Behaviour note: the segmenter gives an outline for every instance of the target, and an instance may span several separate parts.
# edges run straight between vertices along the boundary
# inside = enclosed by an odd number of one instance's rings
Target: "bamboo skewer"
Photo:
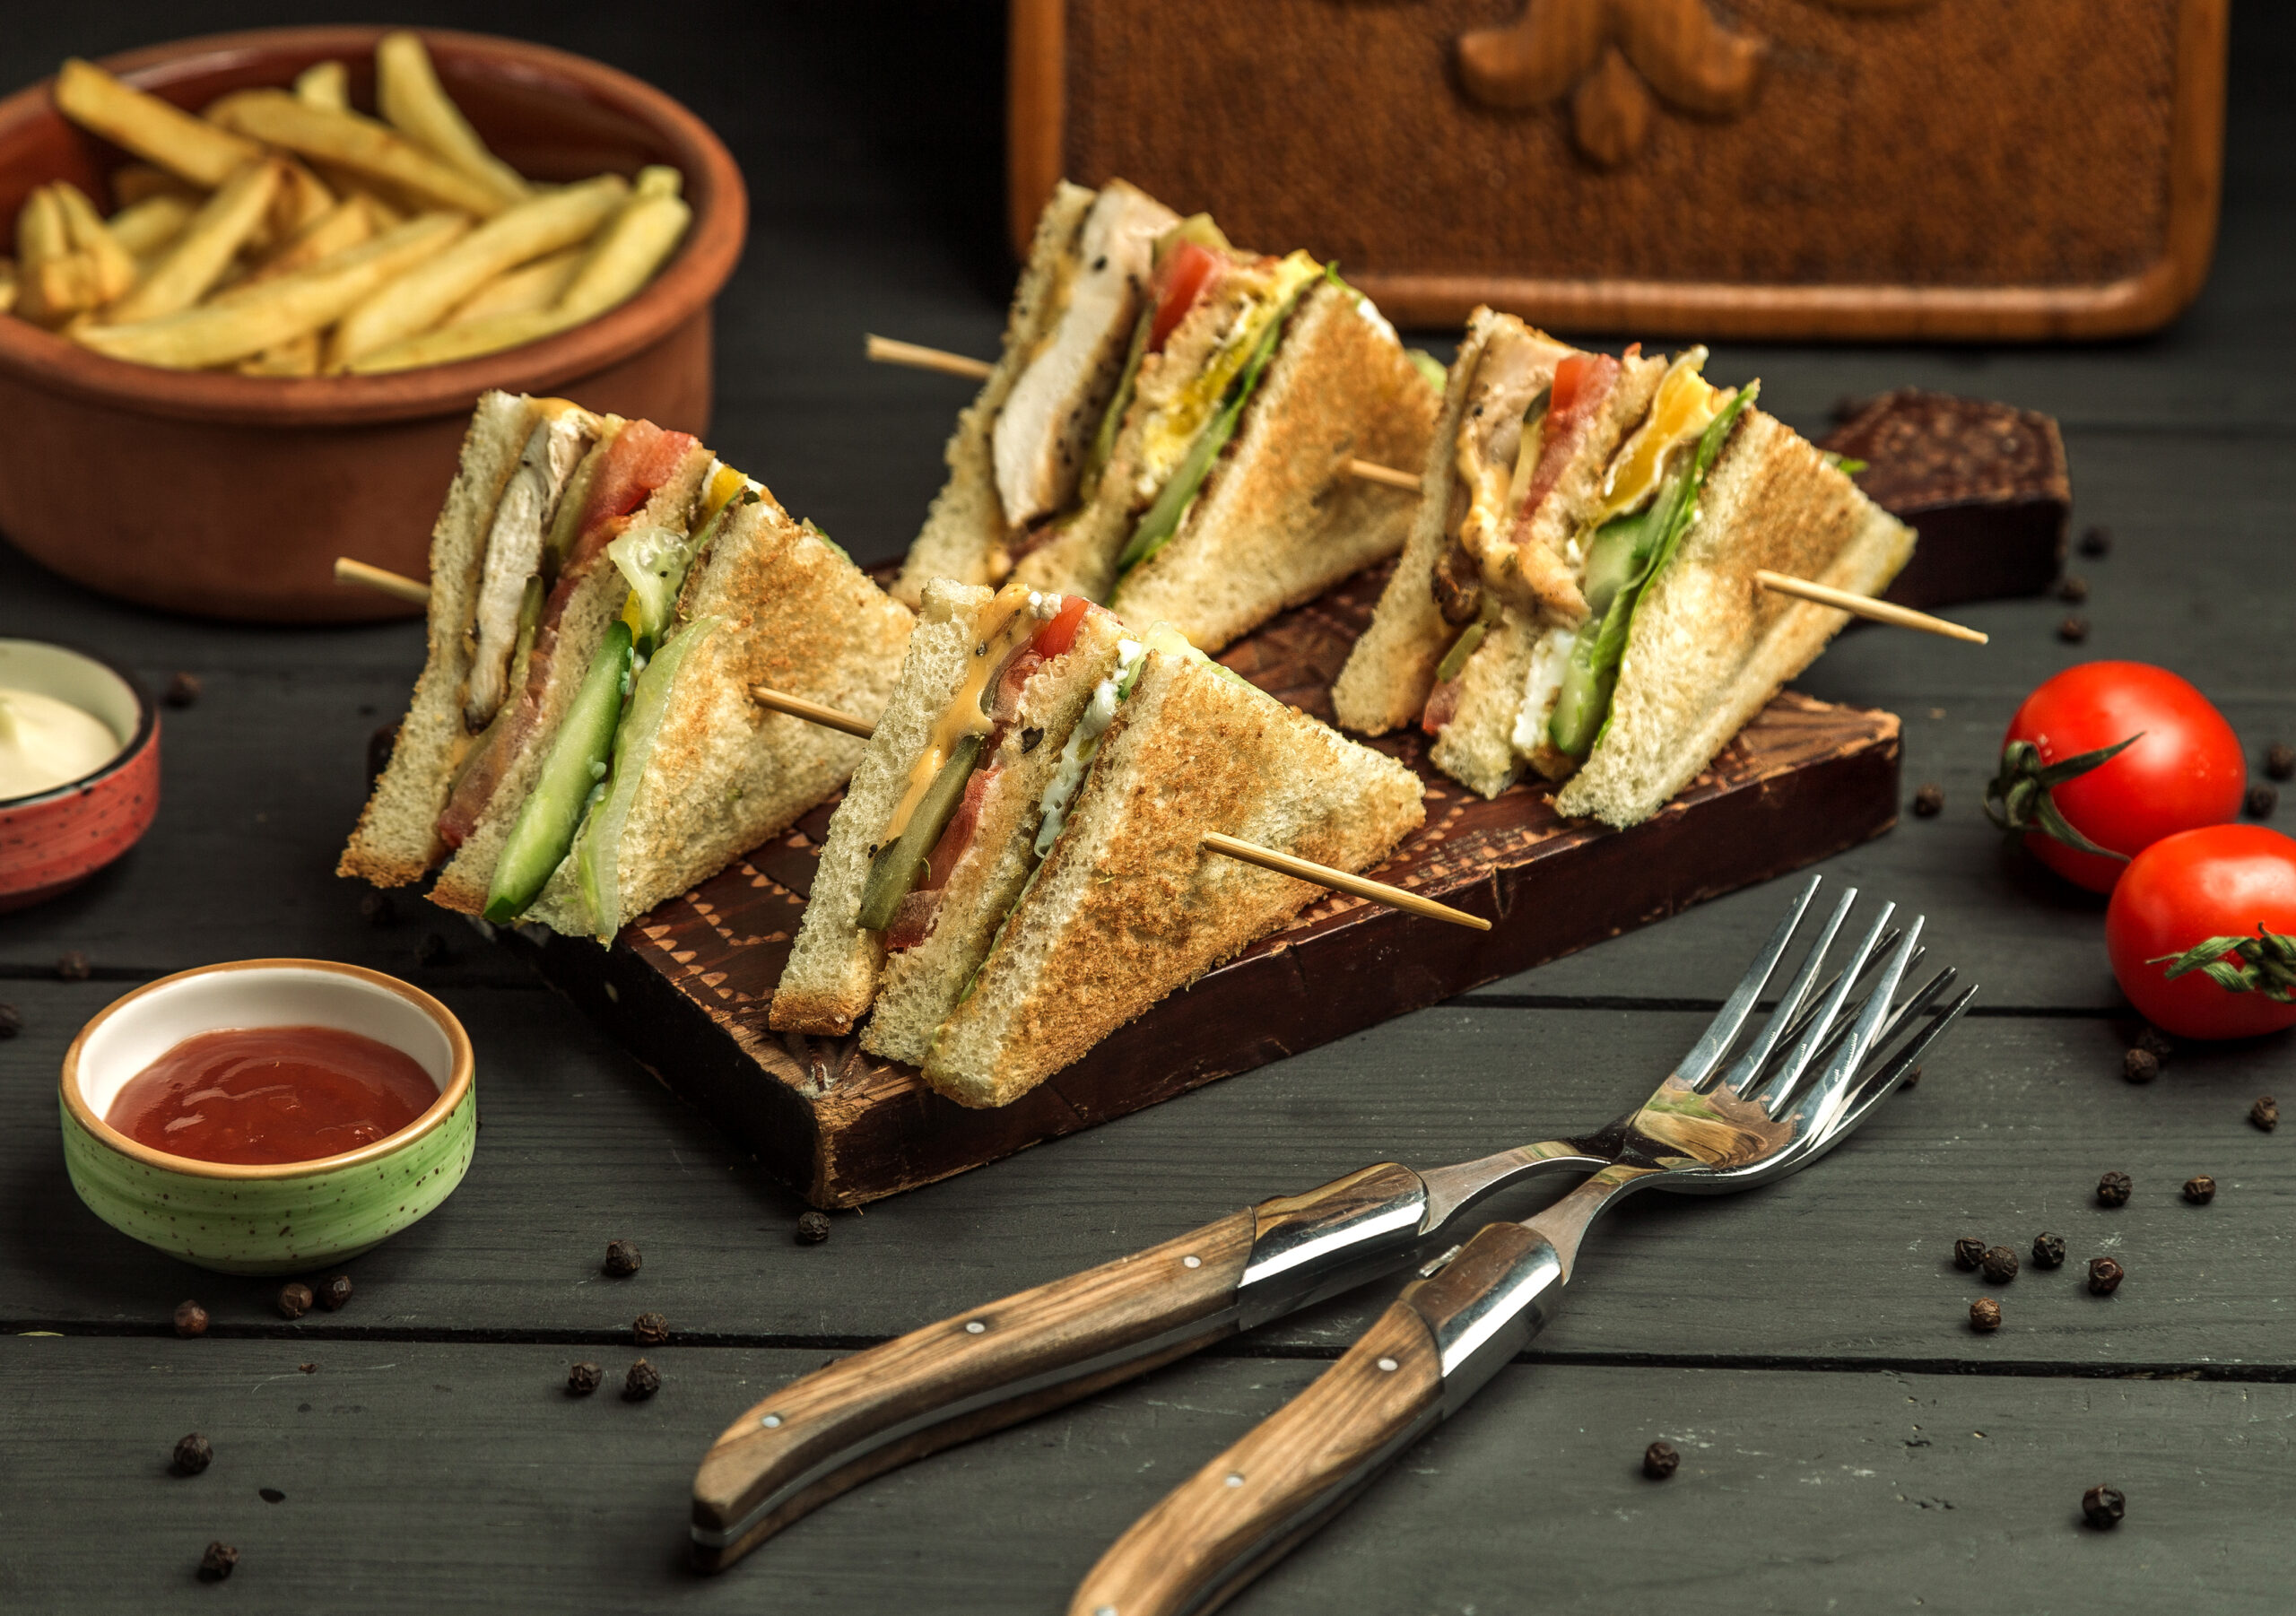
[[[1492,923],[1409,891],[1219,833],[1206,832],[1200,844],[1206,849],[1400,910],[1488,932]],[[755,686],[750,693],[763,707],[865,738],[873,733],[874,726],[858,717],[766,686]]]
[[[413,604],[428,605],[430,592],[428,585],[419,580],[346,557],[338,556],[334,561],[334,578],[338,585],[361,586]]]
[[[870,361],[907,367],[975,379],[985,379],[995,369],[991,362],[942,350],[868,334],[865,337],[865,354]]]
[[[1989,638],[1986,633],[1894,604],[1765,569],[1757,569],[1753,575],[1758,584],[1775,592],[1844,610],[1868,620],[1981,645],[1988,643]]]
[[[1344,464],[1345,472],[1355,478],[1415,493],[1422,491],[1422,482],[1420,476],[1396,468],[1351,456]]]

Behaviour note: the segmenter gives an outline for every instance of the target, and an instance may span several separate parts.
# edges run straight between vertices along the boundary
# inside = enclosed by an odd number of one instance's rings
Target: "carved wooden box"
[[[2089,338],[2152,329],[2180,311],[2204,282],[2216,230],[2228,0],[1011,0],[1010,171],[1013,232],[1022,247],[1055,179],[1128,178],[1181,210],[1210,209],[1234,240],[1280,252],[1300,245],[1332,257],[1393,317],[1411,326],[1451,326],[1484,300],[1557,329],[1653,336],[2004,339]]]

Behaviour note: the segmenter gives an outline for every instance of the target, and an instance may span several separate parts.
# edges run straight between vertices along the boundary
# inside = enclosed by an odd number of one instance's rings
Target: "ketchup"
[[[179,1042],[126,1083],[106,1114],[108,1124],[139,1142],[173,1155],[235,1165],[274,1165],[309,1160],[354,1151],[407,1127],[436,1102],[439,1091],[421,1065],[403,1051],[362,1035],[323,1026],[277,1026],[208,1031]]]

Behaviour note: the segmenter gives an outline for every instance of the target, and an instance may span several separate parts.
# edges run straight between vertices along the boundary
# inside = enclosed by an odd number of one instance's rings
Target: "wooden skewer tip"
[[[1205,832],[1201,846],[1213,852],[1391,908],[1484,932],[1493,929],[1490,921],[1409,891],[1217,832]]]
[[[966,355],[865,333],[865,355],[870,361],[932,371],[973,379],[985,379],[995,369],[992,362]]]
[[[346,557],[338,556],[334,561],[333,575],[337,585],[364,587],[416,604],[428,604],[430,588],[422,581]]]
[[[1359,458],[1351,457],[1344,463],[1347,473],[1355,478],[1412,492],[1420,492],[1423,487],[1421,477],[1402,470]]]
[[[1774,592],[1837,608],[1866,619],[1979,645],[1990,643],[1986,633],[1892,603],[1852,593],[1763,569],[1755,570],[1754,578],[1761,586]]]

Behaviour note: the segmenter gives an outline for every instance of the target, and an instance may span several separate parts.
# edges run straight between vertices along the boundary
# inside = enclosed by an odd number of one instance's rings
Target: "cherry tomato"
[[[2021,705],[2004,739],[2005,757],[2016,743],[2031,743],[2043,765],[2056,764],[2142,735],[2116,756],[2048,789],[2056,809],[2075,831],[2100,847],[2132,857],[2166,835],[2232,821],[2239,812],[2246,781],[2246,761],[2237,735],[2217,709],[2188,682],[2164,669],[2135,662],[2101,661],[2074,665],[2041,684]],[[2024,830],[2026,846],[2048,867],[2084,888],[2109,892],[2127,865],[2124,861],[2086,853],[2036,827],[2031,816],[2010,827]]]
[[[2168,960],[2215,936],[2257,939],[2258,926],[2283,938],[2296,936],[2296,840],[2260,825],[2224,824],[2173,834],[2152,844],[2126,867],[2107,908],[2107,945],[2114,974],[2127,998],[2150,1021],[2173,1034],[2196,1038],[2225,1038],[2257,1035],[2296,1025],[2296,1003],[2279,1003],[2266,991],[2271,981],[2251,969],[2252,989],[2234,992],[2197,969],[2170,979]]]
[[[1199,296],[1225,267],[1224,260],[1213,251],[1192,240],[1181,240],[1161,270],[1159,300],[1149,338],[1148,352],[1160,353],[1167,338],[1194,305]]]

